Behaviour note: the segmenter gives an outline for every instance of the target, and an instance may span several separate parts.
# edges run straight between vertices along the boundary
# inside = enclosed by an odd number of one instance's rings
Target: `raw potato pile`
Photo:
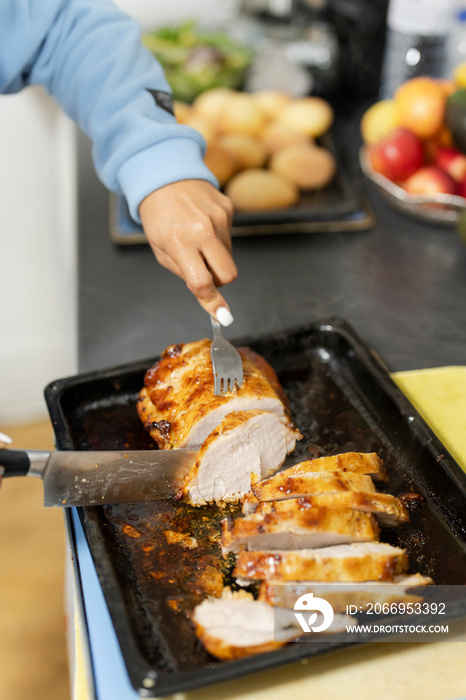
[[[333,111],[328,102],[318,97],[293,98],[282,91],[270,90],[251,93],[240,92],[225,88],[218,88],[204,92],[195,99],[192,105],[175,101],[175,114],[179,122],[197,129],[206,138],[207,146],[205,162],[218,179],[220,185],[232,200],[236,210],[249,212],[287,208],[297,204],[302,191],[316,190],[325,187],[335,175],[336,165],[333,155],[326,149],[316,144],[315,140],[327,132],[333,121]]]

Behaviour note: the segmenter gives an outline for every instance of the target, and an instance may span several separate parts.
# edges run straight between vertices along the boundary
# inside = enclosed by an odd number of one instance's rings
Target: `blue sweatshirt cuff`
[[[140,224],[139,207],[142,200],[153,191],[176,181],[196,179],[205,180],[218,188],[218,182],[209,169],[203,164],[201,147],[197,142],[189,138],[169,139],[137,153],[124,162],[119,169],[117,178],[122,191],[126,198],[132,218]]]

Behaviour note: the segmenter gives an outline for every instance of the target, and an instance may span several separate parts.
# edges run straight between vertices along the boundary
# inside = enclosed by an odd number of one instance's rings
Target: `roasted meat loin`
[[[376,540],[379,534],[379,529],[373,515],[344,508],[316,508],[302,509],[298,507],[286,510],[237,518],[231,523],[226,519],[224,520],[221,540],[223,554],[245,550],[259,550],[270,549],[274,550],[323,547],[331,545]]]
[[[354,581],[393,581],[395,575],[406,573],[408,566],[408,557],[404,549],[379,542],[365,542],[330,546],[316,549],[249,551],[241,551],[237,556],[233,575],[245,583],[256,580],[265,581],[273,580],[283,583],[290,581],[319,581],[323,582]]]
[[[253,481],[251,490],[242,497],[243,516],[223,518],[220,542],[224,556],[235,554],[235,564],[232,574],[239,586],[260,585],[258,599],[250,600],[248,613],[251,617],[255,611],[266,619],[271,617],[259,604],[273,606],[279,615],[286,619],[285,611],[294,612],[298,600],[309,594],[322,598],[332,605],[337,626],[328,629],[325,633],[336,631],[339,625],[356,623],[356,618],[341,615],[350,605],[362,608],[370,604],[395,605],[418,602],[425,598],[418,589],[434,582],[430,577],[408,573],[409,559],[405,549],[378,541],[381,527],[395,527],[408,521],[408,512],[401,500],[390,494],[378,492],[373,480],[386,480],[387,475],[381,460],[373,453],[356,453],[352,452],[302,462],[261,481]],[[264,637],[259,637],[256,646],[247,645],[250,630],[256,628],[236,599],[236,604],[231,601],[228,613],[234,621],[235,637],[226,625],[215,627],[213,636],[204,628],[200,638],[213,655],[229,659],[266,650]],[[224,608],[217,602],[217,611]]]
[[[259,476],[264,477],[275,471],[284,461],[288,453],[295,449],[296,433],[278,417],[275,413],[261,410],[244,411],[228,413],[220,425],[211,432],[200,448],[193,468],[181,490],[181,495],[193,505],[203,505],[211,501],[222,502],[237,502],[251,487],[251,480]]]
[[[367,492],[375,492],[375,485],[369,476],[361,474],[346,472],[332,472],[328,473],[316,472],[310,472],[300,475],[288,475],[288,469],[268,479],[252,485],[253,494],[261,501],[270,501],[303,496],[310,496],[322,493],[332,493],[349,490]]]
[[[244,382],[241,388],[221,396],[215,396],[210,352],[211,340],[204,340],[172,346],[165,350],[158,362],[147,371],[137,406],[139,417],[160,449],[188,448],[198,451],[198,457],[179,495],[195,506],[215,502],[234,502],[250,490],[252,480],[261,480],[272,474],[281,466],[301,435],[293,426],[286,396],[272,367],[261,357],[248,348],[239,348],[243,363]]]
[[[277,616],[273,608],[269,604],[255,600],[251,594],[244,591],[231,591],[228,587],[223,590],[221,598],[207,598],[195,608],[192,618],[197,635],[208,651],[214,656],[223,660],[231,660],[277,649],[299,636],[296,619],[288,610],[283,610],[281,616]]]
[[[408,511],[400,499],[390,494],[366,492],[348,490],[346,491],[317,493],[313,495],[272,501],[260,501],[255,497],[245,497],[243,504],[243,512],[247,515],[253,514],[258,515],[263,515],[267,513],[283,513],[293,510],[305,511],[318,508],[339,509],[345,508],[374,514],[381,528],[395,527],[409,520]]]
[[[433,579],[417,574],[410,575],[402,574],[394,576],[393,581],[371,581],[355,583],[326,583],[295,581],[288,581],[285,586],[281,581],[264,581],[260,586],[258,600],[283,608],[293,609],[298,598],[309,593],[327,600],[332,606],[334,612],[346,612],[348,605],[355,605],[360,609],[365,609],[369,604],[388,605],[397,605],[401,603],[417,603],[423,601],[424,597],[418,592],[418,588],[433,584]]]
[[[294,612],[284,607],[273,607],[267,602],[254,599],[251,593],[243,591],[232,591],[226,586],[220,598],[207,598],[195,608],[191,619],[195,627],[196,634],[208,651],[217,658],[227,661],[246,657],[275,650],[301,636],[303,632],[297,621]],[[345,630],[347,625],[355,622],[350,616],[337,613],[326,633],[337,633]]]
[[[348,472],[367,475],[377,481],[383,481],[387,479],[387,473],[379,456],[375,453],[346,452],[334,455],[325,456],[301,462],[293,466],[286,470],[287,476],[301,476],[310,472],[314,473],[319,472]]]

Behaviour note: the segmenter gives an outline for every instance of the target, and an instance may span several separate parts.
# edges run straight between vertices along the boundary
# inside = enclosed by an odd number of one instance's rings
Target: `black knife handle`
[[[8,449],[0,449],[0,471],[3,467],[3,477],[24,476],[28,474],[30,467],[30,460],[27,451]]]

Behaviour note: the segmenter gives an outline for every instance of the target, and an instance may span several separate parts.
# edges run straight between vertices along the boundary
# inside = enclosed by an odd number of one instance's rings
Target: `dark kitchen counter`
[[[238,279],[224,291],[236,322],[224,332],[231,339],[277,331],[337,315],[349,322],[364,341],[373,347],[392,371],[466,363],[466,246],[452,229],[417,221],[392,210],[369,183],[363,180],[356,163],[359,137],[353,116],[353,128],[342,121],[336,134],[339,144],[344,143],[347,162],[352,165],[354,183],[359,180],[374,210],[376,224],[372,230],[356,232],[282,234],[234,239],[234,255],[239,271]],[[211,331],[207,316],[180,280],[158,265],[148,245],[117,246],[109,238],[109,196],[94,174],[88,141],[80,136],[79,144],[79,371],[88,371],[157,355],[170,344],[209,336]]]

